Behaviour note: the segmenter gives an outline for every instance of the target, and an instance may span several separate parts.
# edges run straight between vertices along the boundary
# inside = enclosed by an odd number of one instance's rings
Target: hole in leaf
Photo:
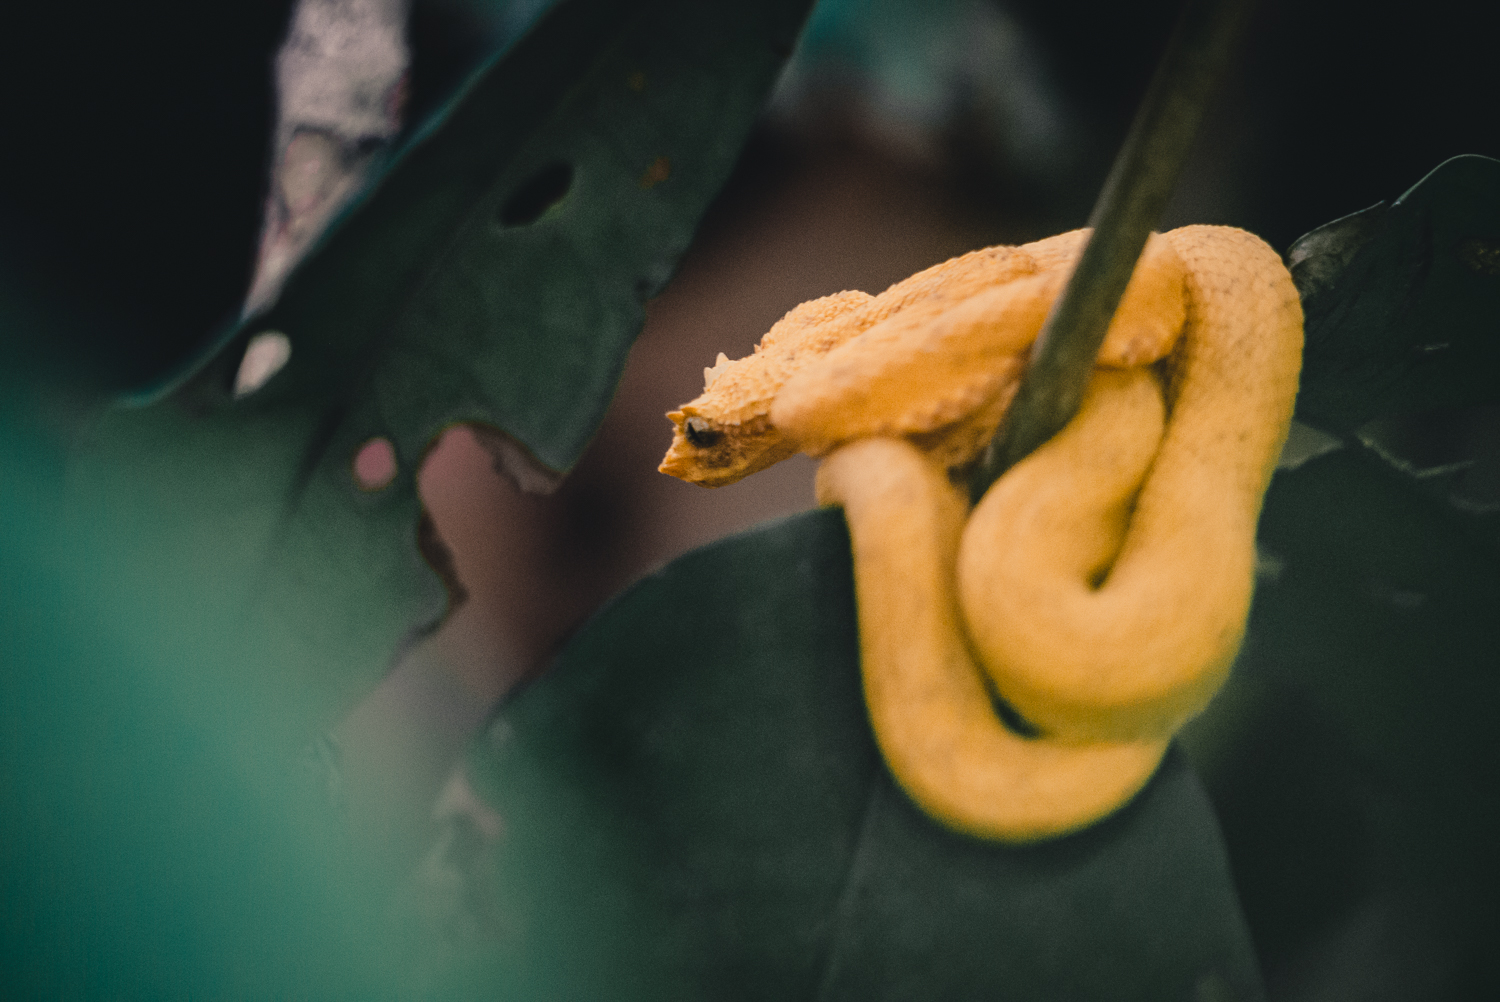
[[[355,484],[363,490],[372,492],[382,490],[394,480],[398,468],[394,447],[388,438],[376,437],[365,442],[356,453],[352,465]]]
[[[269,330],[260,333],[251,338],[247,345],[235,377],[233,395],[237,400],[257,391],[285,366],[291,355],[291,346],[288,337],[279,331]]]
[[[419,552],[442,581],[448,594],[448,613],[452,612],[467,601],[469,592],[459,577],[454,553],[438,533],[437,526],[430,512],[424,511],[419,518],[417,540]]]
[[[574,174],[572,165],[561,162],[555,162],[542,168],[518,186],[500,207],[498,218],[501,225],[508,227],[521,226],[533,223],[565,197],[570,189]]]
[[[655,159],[642,175],[638,183],[643,190],[647,190],[667,180],[671,174],[671,166],[670,161],[665,155]]]

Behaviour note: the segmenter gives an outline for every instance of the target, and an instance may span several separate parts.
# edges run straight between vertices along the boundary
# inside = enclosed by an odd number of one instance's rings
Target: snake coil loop
[[[1300,366],[1303,316],[1297,294],[1278,254],[1240,229],[1197,226],[1152,237],[1114,319],[1081,410],[1062,432],[1000,478],[972,511],[949,472],[971,462],[996,428],[1015,390],[1024,357],[1086,236],[1080,231],[1019,248],[990,248],[926,270],[874,298],[851,292],[802,306],[769,333],[754,357],[716,365],[703,396],[670,416],[680,429],[662,469],[707,484],[727,482],[799,450],[826,457],[817,475],[819,501],[844,507],[853,545],[865,694],[877,740],[895,777],[920,806],[955,829],[1008,841],[1034,840],[1073,831],[1117,809],[1148,781],[1174,732],[1213,697],[1239,647],[1253,586],[1254,535],[1261,502],[1289,426]],[[680,447],[689,417],[721,433],[716,456]],[[1041,730],[1029,739],[1007,729],[994,710],[994,692]]]

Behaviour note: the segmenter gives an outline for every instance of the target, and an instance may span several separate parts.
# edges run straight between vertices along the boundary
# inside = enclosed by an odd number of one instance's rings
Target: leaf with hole
[[[724,4],[689,0],[564,0],[474,82],[297,269],[274,308],[228,332],[188,366],[114,407],[32,386],[0,397],[0,553],[7,593],[0,605],[0,759],[0,871],[7,987],[25,996],[176,997],[377,997],[389,968],[380,907],[343,887],[343,853],[322,836],[305,838],[285,790],[318,786],[298,779],[301,755],[386,672],[401,641],[438,620],[444,591],[420,553],[415,475],[429,442],[453,421],[484,421],[509,435],[517,468],[545,484],[570,468],[600,422],[649,299],[664,284],[730,169],[806,13],[808,0]],[[46,336],[22,290],[4,287],[7,323]],[[638,181],[667,157],[671,176],[646,189]],[[6,337],[5,358],[29,358]]]
[[[643,316],[642,303],[663,285],[725,177],[805,13],[806,3],[719,5],[680,0],[575,0],[561,5],[476,82],[297,271],[270,312],[249,319],[188,369],[87,426],[70,461],[62,516],[94,531],[147,584],[133,591],[143,613],[165,610],[223,631],[224,676],[269,717],[284,716],[284,739],[300,742],[329,723],[383,672],[399,639],[442,614],[443,592],[417,552],[415,476],[426,448],[445,427],[470,420],[498,428],[513,442],[512,462],[554,483],[577,459],[603,415]],[[643,191],[637,180],[663,154],[675,164],[670,181]]]

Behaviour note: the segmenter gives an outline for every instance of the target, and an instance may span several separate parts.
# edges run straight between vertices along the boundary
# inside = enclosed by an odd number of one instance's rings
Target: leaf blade
[[[570,997],[739,998],[1180,998],[1218,977],[1241,998],[1260,998],[1261,990],[1211,812],[1196,782],[1175,752],[1141,798],[1090,831],[1041,846],[1010,847],[956,835],[924,816],[901,794],[878,757],[862,703],[848,539],[840,512],[824,510],[785,520],[694,552],[638,585],[583,629],[550,672],[507,705],[470,759],[470,773],[506,828],[492,854],[499,930],[484,946],[500,959],[469,988],[478,994],[500,983],[523,995],[562,992]]]

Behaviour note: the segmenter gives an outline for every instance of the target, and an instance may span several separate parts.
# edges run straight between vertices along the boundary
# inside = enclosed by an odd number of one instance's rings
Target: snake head
[[[699,486],[714,487],[727,485],[784,459],[795,453],[795,448],[779,435],[764,416],[754,417],[747,421],[732,423],[718,419],[691,403],[665,415],[674,423],[674,438],[658,470]]]

